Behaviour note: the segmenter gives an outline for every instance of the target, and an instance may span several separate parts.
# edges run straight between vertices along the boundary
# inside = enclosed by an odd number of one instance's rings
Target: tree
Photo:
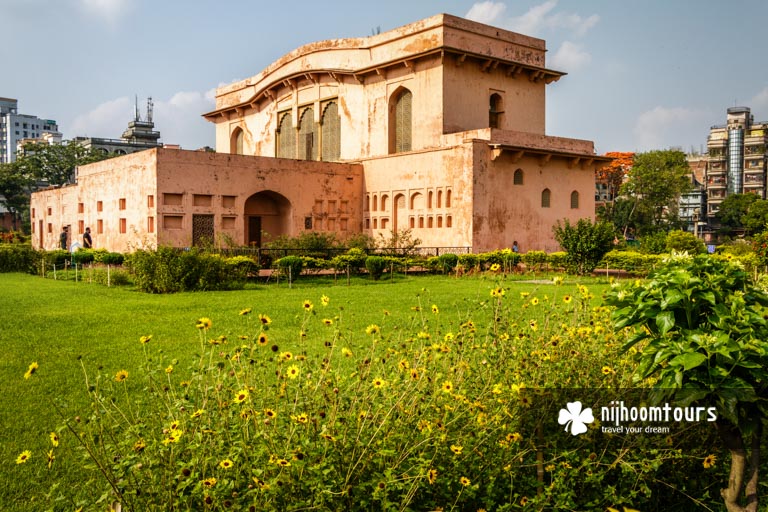
[[[750,205],[745,215],[742,216],[742,223],[747,235],[764,231],[768,225],[768,200],[758,199]]]
[[[15,163],[9,163],[5,164],[0,164],[0,201],[11,214],[13,219],[13,229],[20,229],[19,221],[23,221],[24,215],[29,210],[30,196],[34,181],[22,173],[20,167]]]
[[[707,252],[704,242],[692,233],[679,230],[671,231],[666,235],[666,250],[669,252],[675,251],[680,252],[686,252],[690,254],[703,254]]]
[[[760,198],[754,194],[748,194],[738,193],[729,195],[723,200],[718,211],[715,216],[720,225],[720,231],[726,234],[730,234],[743,229],[743,219],[747,213],[751,205]]]
[[[61,186],[71,181],[76,167],[108,158],[108,155],[91,148],[87,148],[77,143],[72,142],[65,144],[28,143],[23,146],[22,154],[16,159],[23,175],[39,181],[43,181],[54,186]]]
[[[622,187],[621,192],[629,196],[633,202],[633,207],[629,216],[630,221],[637,216],[648,219],[650,224],[639,226],[639,232],[644,232],[668,229],[677,220],[678,202],[680,195],[691,190],[690,169],[686,160],[685,154],[677,150],[658,150],[634,155],[634,163],[626,181]]]
[[[582,275],[592,272],[606,253],[612,249],[616,236],[615,225],[605,222],[598,222],[594,224],[589,219],[580,219],[574,226],[566,219],[562,225],[559,221],[553,228],[555,239],[566,252],[565,262],[567,270]]]
[[[604,166],[597,169],[595,177],[597,181],[604,182],[607,186],[609,195],[612,201],[616,199],[621,187],[633,166],[633,160],[635,153],[631,152],[607,152],[604,156],[612,158],[611,162]]]

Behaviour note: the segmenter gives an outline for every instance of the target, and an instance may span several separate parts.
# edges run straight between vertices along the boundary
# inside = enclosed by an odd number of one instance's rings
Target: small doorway
[[[43,222],[43,220],[39,220],[38,227],[39,242],[38,249],[43,250],[45,249],[44,244]]]
[[[254,247],[261,247],[262,239],[261,241],[262,227],[262,220],[261,216],[248,216],[248,222],[247,245]]]

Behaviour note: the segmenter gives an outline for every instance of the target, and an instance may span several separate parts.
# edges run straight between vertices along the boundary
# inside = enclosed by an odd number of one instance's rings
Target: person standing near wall
[[[90,228],[86,226],[85,232],[83,235],[83,248],[88,249],[92,248],[92,238],[90,232]]]
[[[67,250],[68,244],[68,231],[67,226],[64,226],[60,235],[60,249]]]

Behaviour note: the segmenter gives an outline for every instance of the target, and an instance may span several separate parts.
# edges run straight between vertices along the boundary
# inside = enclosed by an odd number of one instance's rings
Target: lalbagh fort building
[[[545,132],[545,88],[565,74],[545,67],[545,41],[448,15],[442,14],[369,37],[316,42],[297,48],[252,77],[217,89],[215,110],[202,115],[216,127],[216,152],[155,148],[79,167],[74,184],[35,192],[31,201],[32,242],[37,248],[56,249],[62,228],[68,225],[71,241],[80,241],[86,226],[91,228],[95,248],[126,252],[142,247],[192,247],[209,239],[237,245],[260,246],[279,236],[296,236],[308,231],[335,233],[339,239],[360,233],[389,235],[392,230],[410,229],[423,246],[462,247],[477,252],[512,246],[517,240],[522,250],[560,250],[551,228],[560,220],[594,219],[594,171],[608,160],[595,154],[592,141],[548,136]]]

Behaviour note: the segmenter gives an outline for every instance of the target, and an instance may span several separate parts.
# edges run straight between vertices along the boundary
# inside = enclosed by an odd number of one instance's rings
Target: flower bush
[[[695,448],[707,440],[694,431],[672,436],[659,447],[645,438],[604,435],[596,423],[576,439],[553,422],[571,390],[591,404],[595,394],[626,386],[635,368],[631,356],[615,356],[629,334],[610,330],[609,308],[592,306],[595,299],[587,286],[565,287],[560,280],[538,292],[512,293],[503,278],[485,283],[484,296],[458,305],[431,304],[427,290],[415,297],[411,316],[396,317],[385,312],[378,323],[362,327],[354,323],[350,305],[336,306],[329,296],[310,297],[295,306],[300,327],[294,336],[274,336],[269,312],[242,308],[240,332],[218,332],[215,313],[189,325],[190,355],[186,360],[165,360],[161,341],[148,334],[139,339],[146,363],[137,371],[114,368],[95,372],[84,366],[86,388],[93,402],[91,411],[71,411],[59,405],[63,417],[62,444],[77,445],[96,470],[76,489],[52,488],[51,494],[87,510],[115,501],[125,510],[449,510],[592,510],[626,506],[647,510],[680,509],[711,501],[706,491],[718,474],[716,459],[708,459],[708,472],[696,471],[708,455]],[[32,452],[18,468],[47,463],[46,458]],[[54,448],[51,454],[57,460],[67,453]]]

